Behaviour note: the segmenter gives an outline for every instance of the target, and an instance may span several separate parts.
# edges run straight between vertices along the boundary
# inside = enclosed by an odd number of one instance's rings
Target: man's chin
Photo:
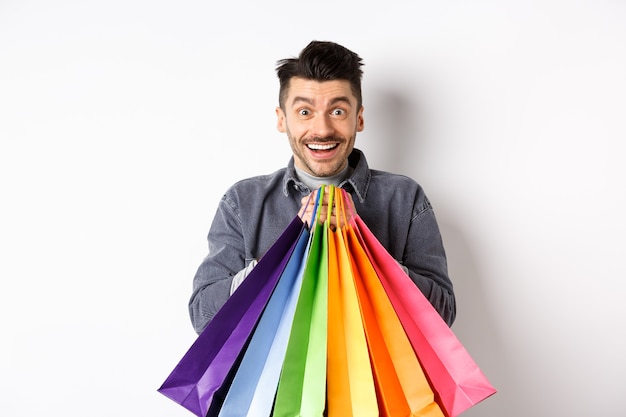
[[[339,173],[339,171],[335,169],[333,168],[335,167],[316,167],[313,171],[313,176],[323,178],[327,177],[331,177]]]

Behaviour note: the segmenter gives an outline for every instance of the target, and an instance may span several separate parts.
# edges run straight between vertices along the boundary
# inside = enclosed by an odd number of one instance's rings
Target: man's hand
[[[334,190],[334,201],[330,201],[330,187],[324,187],[324,195],[320,197],[319,210],[319,223],[325,222],[330,212],[329,224],[334,228],[343,226],[349,223],[354,213],[354,205],[350,194],[338,188]],[[308,196],[302,198],[302,206],[299,215],[303,222],[311,225],[315,209],[315,203],[320,189],[317,189]],[[343,204],[339,201],[341,198],[342,193],[344,197]]]

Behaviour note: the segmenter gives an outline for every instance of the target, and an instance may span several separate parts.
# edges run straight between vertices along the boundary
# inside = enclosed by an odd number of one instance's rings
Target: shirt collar
[[[355,148],[350,155],[348,159],[350,165],[353,169],[352,175],[339,185],[348,191],[352,189],[361,203],[365,200],[371,177],[371,174],[365,156],[361,150]],[[293,155],[288,164],[283,180],[283,191],[285,196],[289,196],[289,189],[291,185],[297,191],[305,195],[312,191],[298,178],[295,169],[294,160]]]

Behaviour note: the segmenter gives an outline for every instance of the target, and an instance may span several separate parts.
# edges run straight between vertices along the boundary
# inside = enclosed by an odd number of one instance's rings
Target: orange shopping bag
[[[433,392],[409,340],[377,275],[375,270],[351,225],[347,225],[341,229],[350,257],[353,275],[356,286],[375,379],[381,416],[400,416],[444,417],[443,412],[435,401]],[[340,212],[345,205],[339,204]]]
[[[328,336],[327,409],[329,417],[366,417],[379,415],[374,382],[365,334],[349,257],[343,235],[340,229],[327,229],[329,237],[328,260]],[[330,198],[332,202],[335,188],[331,186]]]

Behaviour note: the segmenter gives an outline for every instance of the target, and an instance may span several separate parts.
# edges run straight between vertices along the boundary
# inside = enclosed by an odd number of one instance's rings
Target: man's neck
[[[337,186],[347,178],[350,172],[350,167],[347,163],[346,166],[342,171],[335,175],[327,177],[317,177],[310,174],[296,167],[295,168],[296,173],[299,179],[312,190],[318,189],[321,185],[333,185]]]

